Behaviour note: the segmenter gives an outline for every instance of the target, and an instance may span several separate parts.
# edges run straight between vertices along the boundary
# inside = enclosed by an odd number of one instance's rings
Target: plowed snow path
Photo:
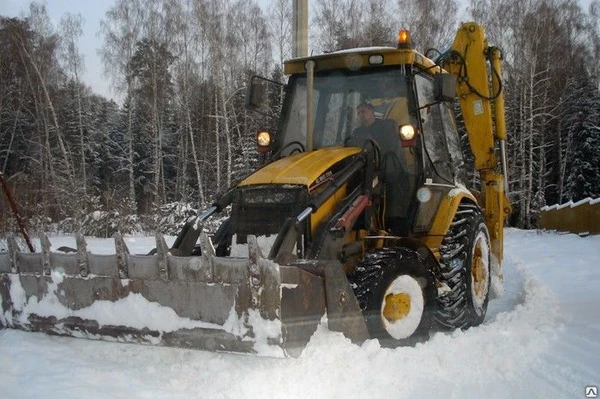
[[[581,238],[577,236],[508,229],[505,246],[505,296],[491,302],[484,325],[469,330],[435,334],[429,341],[414,348],[381,349],[376,342],[368,341],[361,347],[354,346],[339,333],[330,332],[322,325],[299,359],[273,359],[185,350],[88,341],[7,330],[0,331],[0,397],[5,398],[237,398],[482,398],[583,397],[586,385],[600,385],[600,236]]]

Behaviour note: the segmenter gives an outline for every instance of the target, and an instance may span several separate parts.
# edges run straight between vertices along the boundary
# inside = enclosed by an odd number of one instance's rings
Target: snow
[[[224,329],[229,332],[238,328],[239,320],[231,320],[231,314],[226,324],[230,330],[219,325],[197,321],[178,316],[173,309],[149,301],[140,294],[132,293],[125,297],[114,302],[105,300],[97,300],[90,306],[76,310],[72,310],[61,304],[57,296],[57,287],[63,279],[62,273],[52,272],[52,281],[49,285],[48,293],[40,300],[34,296],[30,297],[28,301],[25,300],[25,292],[18,277],[11,275],[11,298],[13,298],[13,307],[21,313],[19,317],[22,324],[26,323],[30,314],[34,314],[44,317],[54,316],[58,319],[74,316],[97,321],[100,326],[109,325],[118,325],[141,329],[147,328],[154,331],[171,332],[180,329],[204,328],[213,329]],[[10,312],[5,312],[0,319],[5,324],[12,324],[12,316]]]
[[[574,398],[585,397],[585,387],[600,385],[600,313],[597,309],[600,302],[600,236],[580,237],[576,235],[507,229],[505,245],[505,295],[491,302],[486,319],[481,326],[464,331],[438,332],[429,341],[416,346],[391,349],[381,348],[376,341],[370,340],[357,347],[341,334],[329,331],[322,323],[299,359],[279,359],[57,337],[8,329],[0,330],[0,390],[2,399],[23,398],[221,398],[352,398],[383,397],[406,398],[420,397],[437,398],[528,398],[535,397]],[[154,238],[139,237],[127,244],[142,254],[154,246]],[[88,248],[95,252],[111,253],[111,241],[89,239]],[[51,242],[58,248],[61,237],[52,237]],[[268,326],[260,333],[267,337],[272,334]]]
[[[567,208],[574,208],[584,204],[589,203],[590,205],[594,205],[598,203],[600,203],[600,198],[591,199],[593,198],[589,197],[583,199],[576,202],[570,201],[566,203],[562,204],[556,204],[548,206],[541,207],[541,211],[546,211],[557,210]]]
[[[276,236],[275,234],[268,236],[256,236],[258,246],[260,250],[261,256],[267,256],[270,252],[271,248],[275,242]],[[237,243],[237,235],[232,235],[232,244],[230,250],[231,256],[236,257],[243,257],[247,258],[249,254],[248,244],[241,244]]]
[[[332,52],[335,54],[340,54],[351,53],[351,54],[359,52],[385,51],[396,50],[398,50],[396,48],[387,46],[372,46],[368,47],[361,47],[357,48],[345,49]]]

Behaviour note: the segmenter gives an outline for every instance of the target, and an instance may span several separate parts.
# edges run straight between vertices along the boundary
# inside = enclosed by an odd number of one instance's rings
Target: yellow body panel
[[[443,198],[433,222],[431,228],[425,237],[421,237],[421,241],[429,247],[437,258],[439,258],[439,247],[444,237],[448,231],[461,201],[466,198],[474,203],[478,202],[471,192],[465,188],[461,187],[457,187],[457,188],[450,190],[448,194]]]
[[[320,149],[306,153],[301,153],[283,158],[265,166],[241,182],[238,186],[243,186],[265,184],[285,184],[304,185],[308,187],[332,165],[352,155],[359,153],[362,149],[355,147],[331,147]]]
[[[286,157],[267,165],[250,176],[241,182],[239,186],[270,184],[284,184],[303,185],[308,188],[314,182],[333,165],[340,161],[361,151],[361,149],[356,147],[329,147]],[[322,221],[332,215],[336,206],[346,195],[346,185],[343,185],[339,190],[311,215],[311,230],[314,235]]]
[[[346,197],[347,191],[347,186],[348,185],[344,184],[337,190],[335,194],[331,197],[320,207],[311,215],[311,231],[314,235],[316,233],[318,228],[324,220],[330,217],[334,214],[335,207]]]

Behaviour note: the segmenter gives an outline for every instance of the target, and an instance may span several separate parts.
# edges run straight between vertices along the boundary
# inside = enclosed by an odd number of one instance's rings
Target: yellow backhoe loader
[[[263,166],[219,197],[203,214],[188,221],[170,249],[158,234],[153,255],[131,255],[120,235],[115,237],[116,255],[99,255],[88,252],[83,237],[78,235],[75,253],[54,252],[47,238],[42,237],[42,253],[24,253],[11,238],[8,253],[0,254],[1,326],[70,336],[276,356],[298,356],[322,320],[327,320],[329,330],[341,331],[356,344],[376,337],[385,347],[410,344],[427,338],[430,332],[442,328],[469,328],[483,322],[489,299],[502,292],[503,219],[511,211],[506,195],[505,133],[500,50],[487,44],[482,27],[475,23],[462,23],[451,48],[433,60],[413,49],[409,32],[401,30],[397,46],[354,49],[286,61],[283,69],[290,79],[284,86],[255,76],[248,86],[247,105],[261,113],[275,89],[285,94],[277,129],[257,134],[258,148],[268,159]],[[463,185],[465,170],[452,106],[458,98],[481,186],[476,193]],[[203,233],[204,223],[227,208],[231,214],[213,235]],[[375,121],[369,134],[356,113],[361,104]],[[133,309],[138,313],[119,318],[117,314]]]

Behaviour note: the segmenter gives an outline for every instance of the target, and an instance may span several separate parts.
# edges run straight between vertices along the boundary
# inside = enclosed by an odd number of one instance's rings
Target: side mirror
[[[249,109],[254,110],[261,107],[264,101],[264,85],[261,84],[252,79],[250,83],[247,88],[246,99],[246,107]]]
[[[281,87],[282,89],[283,84],[275,81],[258,76],[253,76],[251,79],[246,92],[246,107],[253,111],[268,115],[269,113],[269,104],[280,100],[277,99],[282,95]]]
[[[455,100],[456,94],[456,77],[451,74],[445,74],[439,73],[434,76],[434,95],[435,101],[440,102],[451,102]]]

